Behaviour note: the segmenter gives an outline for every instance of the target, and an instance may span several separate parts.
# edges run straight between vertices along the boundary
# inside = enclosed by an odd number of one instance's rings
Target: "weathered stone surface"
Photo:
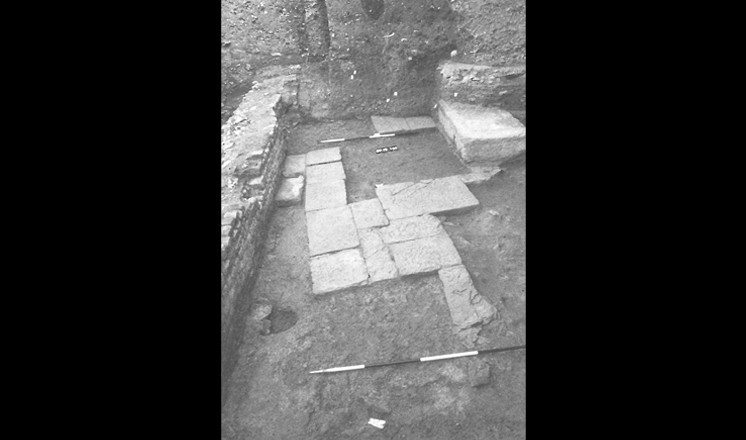
[[[329,163],[310,166],[306,167],[306,178],[308,183],[319,183],[334,180],[343,180],[346,178],[342,163],[343,162],[338,161]]]
[[[411,130],[416,130],[432,128],[436,128],[437,126],[435,122],[431,117],[427,116],[421,116],[417,117],[411,117],[405,118],[407,124]]]
[[[300,176],[305,174],[306,162],[306,157],[305,153],[300,155],[288,155],[285,160],[283,171],[283,177],[287,178]]]
[[[347,204],[345,182],[344,180],[336,180],[320,183],[308,183],[306,186],[305,212],[321,209],[343,206]]]
[[[310,259],[310,266],[313,286],[312,290],[314,294],[321,294],[339,290],[354,286],[366,284],[368,279],[368,275],[365,263],[359,248],[355,248],[334,253],[317,256]]]
[[[425,215],[403,218],[390,221],[389,226],[381,228],[380,231],[383,241],[388,244],[428,237],[444,232],[439,219],[426,213]]]
[[[502,171],[499,167],[472,167],[469,174],[462,174],[458,176],[467,186],[472,187],[486,183],[492,180],[492,178]]]
[[[381,133],[401,131],[409,131],[410,129],[405,118],[400,118],[381,116],[371,116],[371,120],[376,130],[376,132]]]
[[[478,201],[457,175],[445,178],[426,180],[414,183],[410,182],[381,186],[376,189],[376,193],[381,202],[387,217],[391,220],[425,214],[451,214],[469,210],[479,205]]]
[[[389,248],[396,264],[399,274],[402,276],[420,273],[432,272],[440,269],[443,267],[461,264],[461,259],[451,240],[445,232],[443,232],[434,236],[413,240],[390,244]]]
[[[359,231],[360,242],[367,269],[370,276],[369,282],[373,282],[395,278],[399,275],[395,264],[389,252],[388,248],[383,241],[377,229],[364,229]]]
[[[508,112],[497,108],[473,105],[440,100],[438,104],[439,123],[446,137],[455,144],[458,153],[465,162],[484,161],[498,163],[518,155],[526,150],[526,127]]]
[[[304,182],[304,176],[299,176],[294,178],[287,178],[283,179],[277,192],[275,199],[277,206],[283,207],[284,206],[289,206],[297,204],[301,202],[303,194]]]
[[[307,213],[307,227],[310,255],[314,256],[318,255],[355,247],[359,245],[358,233],[350,209],[347,205],[342,207],[324,209],[313,211]]]
[[[359,229],[384,226],[389,224],[389,221],[385,214],[378,198],[374,198],[353,203],[349,205],[352,211],[354,220],[356,225]]]
[[[306,166],[314,165],[338,161],[341,161],[341,153],[339,147],[332,147],[308,152],[306,155]]]
[[[479,294],[473,284],[470,275],[463,265],[443,268],[438,273],[443,284],[447,302],[453,323],[458,329],[464,329],[479,324],[487,324],[496,314],[496,308]]]

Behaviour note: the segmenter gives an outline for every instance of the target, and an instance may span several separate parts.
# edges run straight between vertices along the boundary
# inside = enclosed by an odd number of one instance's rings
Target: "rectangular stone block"
[[[317,256],[310,259],[310,265],[312,280],[312,290],[315,295],[322,294],[340,290],[354,286],[367,284],[368,275],[365,263],[359,248],[355,248],[334,253]]]
[[[460,329],[464,329],[477,324],[487,324],[496,314],[496,308],[480,295],[474,286],[469,273],[463,265],[458,265],[440,269],[438,273],[443,285],[447,303],[449,308],[453,324]]]
[[[437,126],[434,120],[429,116],[421,116],[417,117],[411,117],[405,118],[407,124],[411,130],[418,130],[436,128]]]
[[[306,179],[308,183],[319,183],[334,180],[342,180],[346,178],[342,163],[341,161],[309,166],[306,169]]]
[[[332,147],[313,151],[306,153],[306,166],[314,165],[333,162],[337,161],[341,161],[341,153],[339,147]]]
[[[434,236],[397,243],[390,244],[389,247],[393,256],[400,276],[422,273],[433,272],[443,267],[459,264],[461,264],[460,256],[457,251],[447,233],[443,232]]]
[[[300,155],[288,155],[285,160],[284,164],[283,173],[283,177],[287,178],[300,176],[305,174],[306,162],[306,157],[305,153]]]
[[[392,132],[403,131],[409,131],[410,129],[405,118],[400,118],[381,116],[371,116],[371,121],[375,128],[378,133]]]
[[[410,182],[391,185],[384,185],[376,188],[376,193],[381,202],[387,217],[391,220],[425,214],[450,214],[467,211],[479,205],[478,201],[457,175],[444,178],[428,180],[414,183]]]
[[[347,205],[345,182],[344,180],[335,180],[319,183],[306,183],[306,189],[305,212]]]
[[[438,104],[438,115],[441,128],[448,139],[454,143],[458,153],[465,162],[492,162],[499,163],[526,151],[526,127],[508,112],[497,108],[480,106],[440,100]]]
[[[352,210],[354,220],[357,227],[359,229],[384,226],[389,224],[388,218],[385,215],[379,200],[374,198],[353,203],[349,205]]]
[[[324,209],[308,212],[306,216],[307,220],[307,227],[310,255],[314,256],[318,255],[355,247],[359,245],[358,233],[354,223],[351,211],[348,206],[340,206],[342,207]]]
[[[358,231],[363,255],[370,278],[368,282],[374,282],[398,277],[398,271],[386,245],[381,238],[377,229],[365,229]]]
[[[392,220],[389,225],[380,229],[381,236],[384,242],[388,244],[428,237],[436,235],[445,232],[441,225],[440,220],[429,214]]]
[[[304,184],[304,176],[299,176],[294,178],[287,178],[283,179],[275,197],[276,205],[281,207],[294,205],[300,203],[302,199]]]

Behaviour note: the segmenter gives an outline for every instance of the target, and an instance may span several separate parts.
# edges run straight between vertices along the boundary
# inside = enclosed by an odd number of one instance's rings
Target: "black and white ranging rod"
[[[505,352],[525,349],[527,345],[520,345],[522,346],[517,346],[465,352],[442,355],[425,357],[407,360],[382,363],[375,364],[359,365],[332,368],[312,371],[308,374],[327,373],[340,372],[370,368],[413,363],[435,361],[462,357],[473,356],[489,353]]]

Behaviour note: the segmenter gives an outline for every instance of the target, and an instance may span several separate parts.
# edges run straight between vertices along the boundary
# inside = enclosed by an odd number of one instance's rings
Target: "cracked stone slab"
[[[355,223],[359,229],[363,229],[367,228],[385,226],[389,224],[389,221],[385,214],[378,198],[374,198],[353,203],[349,205],[352,210],[353,216]]]
[[[398,277],[398,271],[386,245],[383,241],[378,229],[365,229],[359,231],[360,242],[363,255],[370,278],[368,282],[374,282]]]
[[[355,248],[334,253],[317,256],[310,259],[310,265],[312,280],[312,292],[317,295],[331,292],[355,286],[367,284],[368,274],[363,257],[359,248]]]
[[[384,209],[386,216],[391,220],[426,214],[451,214],[468,211],[478,206],[479,202],[457,175],[444,178],[425,180],[413,183],[409,182],[380,186],[376,188],[376,193]]]
[[[435,122],[432,117],[426,116],[420,116],[418,117],[409,117],[405,118],[407,124],[411,130],[419,130],[423,129],[438,128]]]
[[[439,219],[429,214],[392,220],[389,225],[380,229],[380,231],[383,241],[388,244],[433,236],[444,231],[442,227]]]
[[[344,206],[347,204],[346,189],[344,180],[335,180],[319,183],[306,183],[305,211],[307,212],[322,209]]]
[[[445,231],[434,236],[390,244],[389,248],[392,254],[400,276],[410,275],[420,273],[434,272],[444,267],[461,264],[461,259],[459,254]]]
[[[297,204],[301,202],[303,193],[304,183],[304,176],[299,176],[294,178],[284,178],[282,181],[275,197],[278,206],[289,206]]]
[[[443,284],[446,298],[453,324],[460,330],[466,329],[478,324],[485,324],[495,317],[497,312],[495,307],[480,295],[474,286],[471,278],[466,268],[462,265],[457,265],[439,270],[438,274]]]
[[[306,155],[306,166],[315,165],[326,163],[341,161],[341,153],[339,147],[332,147],[308,152]]]
[[[342,163],[338,161],[329,163],[309,166],[305,169],[305,176],[308,183],[319,183],[334,180],[343,180],[346,178]]]
[[[283,173],[283,177],[287,178],[300,176],[305,174],[306,162],[306,157],[305,153],[300,155],[287,155],[284,164]]]
[[[410,131],[410,128],[405,118],[400,118],[381,116],[371,116],[371,120],[377,132],[382,133],[400,131]]]
[[[313,256],[342,250],[359,246],[358,233],[353,219],[351,209],[347,206],[340,206],[342,207],[323,209],[309,212],[306,214],[307,220],[307,229],[310,255]]]

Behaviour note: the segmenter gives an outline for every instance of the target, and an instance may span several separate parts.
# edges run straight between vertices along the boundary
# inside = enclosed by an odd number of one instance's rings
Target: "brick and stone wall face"
[[[221,236],[222,264],[221,318],[222,330],[221,352],[222,382],[224,387],[232,371],[235,353],[240,342],[242,330],[241,322],[249,300],[248,296],[254,282],[266,233],[266,225],[274,207],[274,198],[280,182],[282,163],[286,153],[287,131],[286,114],[296,103],[298,66],[286,66],[285,70],[288,74],[272,77],[258,83],[254,89],[247,93],[233,115],[223,127],[222,142]]]

